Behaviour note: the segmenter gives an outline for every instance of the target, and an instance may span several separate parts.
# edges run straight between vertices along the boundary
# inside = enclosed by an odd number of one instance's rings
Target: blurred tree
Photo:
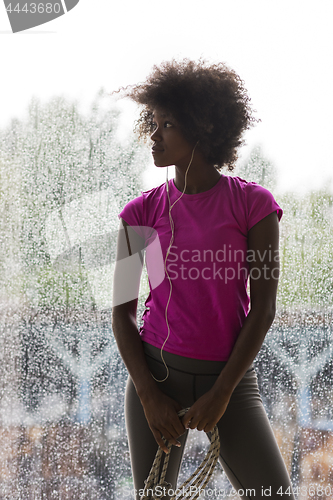
[[[260,145],[255,145],[247,158],[237,166],[236,175],[248,181],[255,182],[270,190],[274,190],[276,183],[276,177],[277,173],[274,164],[269,159],[265,158]]]
[[[46,307],[48,300],[51,307],[56,307],[70,298],[69,290],[79,289],[78,284],[88,283],[82,266],[74,273],[58,274],[52,266],[46,233],[46,224],[52,214],[56,213],[61,223],[67,251],[73,246],[70,233],[64,212],[73,201],[82,199],[85,195],[94,195],[94,202],[98,204],[99,194],[109,189],[116,205],[121,207],[130,199],[139,194],[142,184],[141,177],[145,164],[145,152],[133,137],[129,138],[124,146],[116,136],[118,116],[102,89],[96,97],[88,113],[82,114],[76,102],[70,102],[61,97],[55,97],[44,105],[34,98],[29,105],[27,120],[14,120],[8,128],[0,133],[1,148],[2,152],[0,174],[2,185],[0,192],[0,227],[4,229],[2,239],[12,251],[2,251],[1,266],[7,269],[13,262],[22,269],[25,277],[25,291],[29,304]],[[21,242],[8,242],[9,234],[14,235]],[[34,299],[37,291],[40,297],[39,304]],[[72,297],[71,301],[77,305],[78,297]],[[80,298],[84,296],[81,285]]]
[[[43,105],[36,98],[31,101],[26,120],[12,120],[10,126],[0,132],[0,221],[1,237],[0,264],[3,295],[17,299],[17,306],[25,305],[19,330],[22,358],[21,392],[26,408],[34,412],[48,393],[58,392],[66,395],[70,404],[75,406],[75,397],[80,393],[76,418],[81,421],[89,420],[91,411],[90,390],[91,379],[108,363],[110,356],[110,329],[100,329],[101,319],[96,312],[96,301],[89,273],[94,266],[106,275],[111,275],[109,250],[115,246],[118,208],[137,195],[142,187],[141,174],[144,170],[147,153],[131,135],[124,143],[117,138],[118,113],[104,92],[100,90],[88,112],[82,113],[77,104],[58,96]],[[77,382],[77,388],[73,390],[73,375]],[[86,266],[84,248],[90,261]],[[100,335],[100,341],[94,348],[94,341]]]
[[[0,294],[3,300],[7,294],[4,291],[6,282],[10,281],[11,277],[19,271],[19,246],[21,225],[20,208],[21,178],[21,174],[19,166],[15,159],[10,157],[10,151],[5,152],[4,148],[0,146]]]
[[[292,308],[309,310],[331,308],[333,301],[333,195],[326,190],[309,192],[304,195],[298,195],[291,193],[284,194],[278,200],[284,210],[284,215],[281,222],[281,239],[280,246],[281,274],[278,297],[278,303],[281,308]]]
[[[333,302],[333,196],[328,190],[310,191],[305,194],[287,193],[276,197],[284,212],[280,226],[280,248],[281,274],[278,295],[278,305],[280,309],[290,308],[307,310],[328,308]],[[247,159],[237,166],[235,174],[249,181],[256,182],[273,192],[276,184],[277,172],[271,161],[264,157],[261,146],[257,145],[252,150]]]

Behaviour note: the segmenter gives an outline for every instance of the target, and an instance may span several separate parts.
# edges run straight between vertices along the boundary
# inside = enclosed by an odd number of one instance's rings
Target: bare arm
[[[191,428],[208,431],[212,430],[225,411],[233,391],[244,375],[260,349],[266,334],[274,319],[279,270],[278,253],[279,230],[277,213],[274,212],[259,222],[248,232],[248,247],[256,257],[255,261],[250,263],[250,271],[255,268],[252,279],[250,273],[250,285],[251,309],[242,327],[229,359],[213,387],[208,393],[199,398],[183,418],[183,424]]]
[[[137,298],[120,304],[121,297],[127,298],[126,287],[129,287],[129,295],[134,289],[134,294],[138,294],[141,271],[138,266],[131,267],[131,273],[124,272],[129,265],[124,264],[124,260],[142,249],[142,243],[133,233],[128,225],[122,221],[118,237],[117,250],[117,260],[114,278],[114,304],[112,312],[112,326],[115,338],[121,355],[133,382],[144,409],[148,423],[159,446],[166,452],[167,449],[160,435],[162,435],[173,444],[178,445],[177,437],[183,433],[185,429],[178,417],[177,413],[181,408],[178,403],[163,394],[152,377],[148,367],[138,331],[136,318],[137,308]]]
[[[116,264],[114,276],[113,291],[112,327],[119,350],[139,395],[144,395],[144,393],[154,386],[154,382],[151,376],[146,363],[141,340],[138,331],[136,318],[140,279],[142,271],[142,265],[140,265],[140,259],[135,255],[144,249],[144,243],[141,239],[128,225],[125,221],[121,221],[118,235]],[[130,266],[134,259],[135,264]],[[129,300],[131,296],[135,297]]]

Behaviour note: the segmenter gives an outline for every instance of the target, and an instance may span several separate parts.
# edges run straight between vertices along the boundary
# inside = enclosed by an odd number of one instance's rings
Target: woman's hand
[[[183,417],[182,422],[185,428],[198,429],[199,431],[203,430],[206,432],[212,431],[225,412],[229,402],[230,397],[223,397],[212,388],[212,389],[199,398],[191,407]]]
[[[170,443],[176,446],[181,446],[177,438],[185,432],[185,429],[177,413],[182,409],[181,405],[158,389],[157,391],[141,400],[147,421],[157,443],[166,454],[168,452],[168,448],[162,438],[162,436]]]

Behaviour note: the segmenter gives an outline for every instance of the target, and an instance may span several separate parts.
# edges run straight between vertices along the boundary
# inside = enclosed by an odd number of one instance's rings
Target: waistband
[[[188,373],[199,375],[219,375],[226,364],[226,361],[216,361],[196,359],[180,356],[163,350],[163,357],[168,367],[171,368]],[[143,348],[146,355],[161,363],[163,363],[161,356],[161,349],[143,341]]]

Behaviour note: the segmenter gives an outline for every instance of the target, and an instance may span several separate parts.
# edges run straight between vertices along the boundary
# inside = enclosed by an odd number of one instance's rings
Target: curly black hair
[[[125,95],[144,107],[136,124],[135,129],[141,138],[148,138],[153,130],[153,109],[161,109],[171,115],[178,123],[186,139],[193,144],[199,141],[198,147],[206,160],[214,164],[217,169],[227,166],[229,170],[233,170],[237,159],[237,149],[242,143],[242,133],[258,121],[253,115],[249,97],[240,77],[223,63],[209,64],[203,60],[196,62],[186,59],[179,62],[173,59],[169,62],[164,62],[159,66],[154,66],[152,71],[144,83],[127,87],[122,91]]]

